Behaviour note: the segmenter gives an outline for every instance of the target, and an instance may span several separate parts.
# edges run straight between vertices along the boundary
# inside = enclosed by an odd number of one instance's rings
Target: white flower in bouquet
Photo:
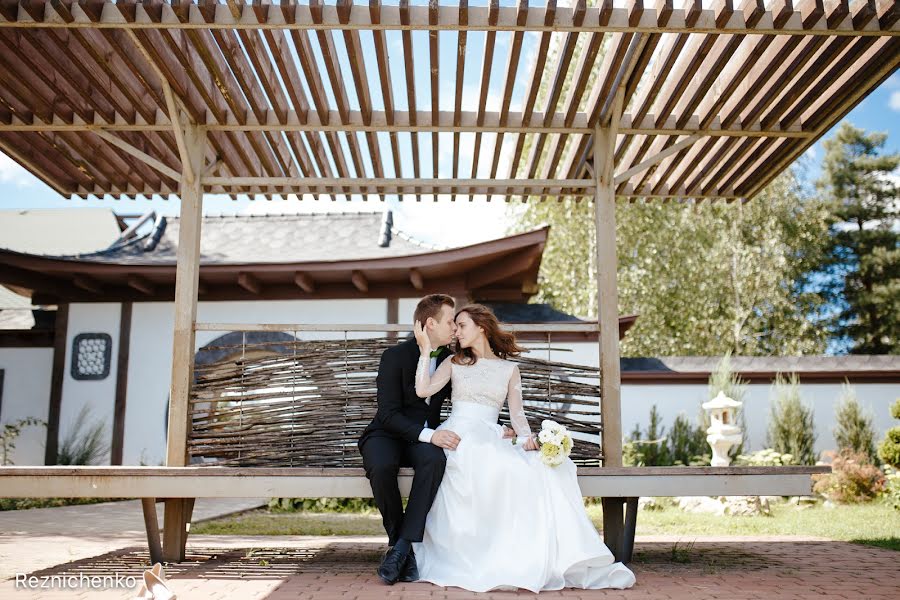
[[[573,440],[565,427],[551,420],[544,420],[542,423],[542,428],[538,435],[538,440],[540,443],[540,456],[541,460],[545,465],[554,467],[559,465],[570,455],[573,445]]]

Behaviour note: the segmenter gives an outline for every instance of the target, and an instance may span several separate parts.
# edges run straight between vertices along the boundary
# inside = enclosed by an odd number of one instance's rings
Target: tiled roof
[[[391,236],[382,236],[383,221],[388,213],[376,212],[346,212],[342,213],[323,213],[267,215],[204,215],[201,227],[201,264],[236,264],[326,262],[413,255],[432,251],[437,248],[415,240],[397,228],[390,226]],[[158,219],[154,228],[126,245],[95,253],[78,255],[78,260],[123,264],[172,264],[176,262],[180,218],[166,217],[164,221]],[[153,243],[154,232],[161,233],[157,243]]]
[[[536,303],[531,304],[515,303],[488,302],[484,304],[491,308],[498,320],[505,323],[545,323],[568,322],[584,322],[577,317],[558,310],[548,304]]]
[[[869,371],[900,370],[900,356],[884,355],[847,355],[843,356],[777,356],[771,357],[731,356],[731,366],[734,371],[744,373],[762,372],[766,373],[777,372],[784,373],[817,371],[817,372],[850,370],[858,372]],[[721,357],[698,357],[623,358],[621,362],[623,372],[672,372],[689,373],[714,371]]]

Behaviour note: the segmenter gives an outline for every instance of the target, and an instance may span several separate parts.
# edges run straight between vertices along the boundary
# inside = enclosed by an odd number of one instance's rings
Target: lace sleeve
[[[531,430],[525,415],[522,393],[521,376],[517,365],[514,365],[509,381],[507,399],[512,426],[516,433],[519,441],[524,442],[531,434]]]
[[[416,395],[421,398],[427,398],[441,390],[449,382],[451,375],[451,363],[450,359],[444,360],[433,375],[429,375],[430,358],[427,354],[423,354],[419,359],[417,365],[415,383]]]

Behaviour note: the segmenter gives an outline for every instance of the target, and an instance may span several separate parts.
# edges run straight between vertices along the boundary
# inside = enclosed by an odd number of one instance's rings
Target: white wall
[[[165,419],[170,380],[174,313],[174,305],[170,303],[134,303],[133,308],[123,454],[123,464],[161,464],[165,459]],[[205,302],[198,303],[198,322],[237,323],[249,324],[264,323],[316,323],[351,324],[386,323],[387,303],[385,299],[365,299],[361,300],[308,300]],[[227,332],[199,331],[196,336],[196,350]],[[302,339],[343,337],[341,333],[327,334],[299,334]],[[356,333],[352,337],[366,337],[366,334]]]
[[[53,355],[53,347],[49,348],[0,348],[0,368],[4,371],[2,395],[2,405],[0,405],[0,426],[28,417],[36,418],[46,422],[48,417]],[[13,464],[20,465],[44,465],[46,437],[46,426],[31,426],[24,428],[15,442],[16,447],[10,457]]]
[[[667,430],[680,412],[693,420],[698,416],[701,404],[709,399],[706,384],[681,384],[639,385],[626,383],[622,385],[621,408],[623,433],[627,436],[637,423],[646,430],[651,408],[655,403]],[[813,410],[817,436],[815,448],[817,452],[834,449],[835,407],[842,391],[840,383],[801,383],[801,397]],[[897,425],[888,412],[891,403],[900,396],[900,384],[863,383],[853,385],[860,405],[872,415],[877,440],[882,439],[889,428]],[[749,450],[765,448],[770,399],[774,397],[772,384],[748,384],[744,407],[747,430],[745,439],[749,441]],[[552,344],[556,350],[549,353],[550,360],[597,366],[599,362],[599,352],[596,344],[588,343]],[[548,359],[546,349],[532,353],[536,358]]]
[[[117,303],[70,304],[69,311],[65,363],[60,414],[59,439],[60,448],[72,430],[76,418],[84,406],[88,407],[89,412],[86,426],[99,420],[104,425],[106,441],[111,441],[114,413],[115,394],[117,375],[117,358],[119,350],[119,329],[121,314],[121,305]],[[108,376],[101,380],[75,380],[71,374],[73,343],[75,337],[82,333],[107,333],[112,339],[110,367]],[[109,464],[109,454],[98,464]]]

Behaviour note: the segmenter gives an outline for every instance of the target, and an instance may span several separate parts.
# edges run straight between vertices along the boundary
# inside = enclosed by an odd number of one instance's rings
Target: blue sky
[[[457,245],[503,235],[507,227],[509,211],[505,202],[480,200],[451,203],[447,200],[418,202],[407,200],[401,203],[392,198],[386,203],[395,210],[395,224],[420,239],[441,245]],[[120,213],[140,213],[152,210],[169,215],[178,213],[178,198],[129,200],[70,200],[62,198],[0,152],[0,209],[67,208],[78,206],[108,207]],[[863,130],[888,132],[887,152],[900,152],[900,74],[894,74],[852,111],[845,119]],[[254,213],[347,210],[382,210],[386,204],[376,201],[317,201],[311,199],[232,201],[224,197],[207,196],[203,210],[212,213]],[[485,32],[469,32],[465,70],[463,111],[477,108]],[[441,110],[453,110],[453,89],[456,67],[456,33],[446,32],[440,36],[439,62],[441,94],[439,100]],[[431,104],[428,66],[428,45],[426,32],[413,32],[415,74],[418,109],[429,109]],[[502,95],[503,73],[511,34],[501,31],[497,36],[487,110],[498,110]],[[400,32],[387,32],[396,110],[407,110]],[[535,52],[537,34],[527,33],[521,61],[510,110],[520,110],[525,83]],[[368,34],[361,37],[369,77],[373,109],[383,109],[377,66],[372,59],[374,47]],[[439,134],[439,177],[451,177],[452,134]],[[339,60],[346,79],[350,106],[358,107],[342,35],[334,37]],[[422,177],[431,177],[431,134],[419,135]],[[484,136],[477,176],[486,178],[493,152],[493,136]],[[801,159],[814,178],[823,154],[820,141]],[[464,150],[472,146],[474,134],[462,134],[460,174],[467,177],[472,160]],[[411,166],[412,153],[409,134],[400,134],[401,162]],[[378,134],[382,154],[391,154],[387,134]],[[322,68],[322,59],[317,43],[312,35],[313,52]],[[503,157],[507,156],[513,142],[512,136],[506,136]],[[386,177],[400,176],[387,166]],[[326,80],[330,104],[335,106]],[[412,177],[411,167],[401,175]],[[501,173],[508,160],[501,159]],[[367,162],[365,170],[371,174],[371,166]],[[511,4],[513,0],[504,0],[501,5]]]

